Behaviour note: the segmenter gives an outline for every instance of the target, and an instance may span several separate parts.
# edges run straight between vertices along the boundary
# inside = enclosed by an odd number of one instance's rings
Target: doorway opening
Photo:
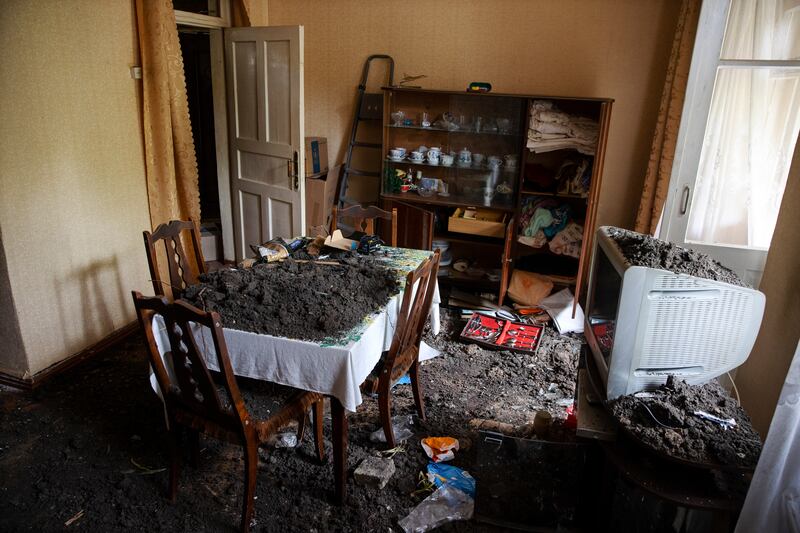
[[[211,42],[211,30],[186,26],[178,26],[178,34],[183,60],[187,97],[198,170],[198,182],[201,218],[200,223],[203,253],[208,267],[220,266],[225,262],[219,176],[218,171],[216,126],[215,121]]]

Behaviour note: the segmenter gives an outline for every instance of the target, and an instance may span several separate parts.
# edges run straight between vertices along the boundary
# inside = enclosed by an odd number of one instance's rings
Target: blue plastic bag
[[[428,477],[438,488],[446,484],[462,491],[474,499],[475,493],[475,479],[467,472],[457,467],[443,463],[436,463],[430,462],[427,467]]]

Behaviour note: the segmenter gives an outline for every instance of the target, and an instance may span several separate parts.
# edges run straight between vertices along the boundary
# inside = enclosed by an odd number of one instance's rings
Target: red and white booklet
[[[477,313],[473,313],[460,335],[463,340],[476,343],[488,347],[498,349],[505,349],[523,352],[534,353],[538,347],[543,330],[543,326],[526,324],[487,316]]]

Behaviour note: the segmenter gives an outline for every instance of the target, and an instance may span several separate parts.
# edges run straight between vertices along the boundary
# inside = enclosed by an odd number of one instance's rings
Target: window
[[[715,74],[713,94],[705,132],[686,234],[686,241],[714,245],[730,245],[767,250],[771,241],[800,125],[800,15],[796,1],[774,0],[733,0],[730,6],[722,47]]]
[[[705,252],[735,271],[752,286],[758,286],[776,222],[800,127],[800,0],[704,0],[698,25],[669,191],[659,234],[661,238]]]

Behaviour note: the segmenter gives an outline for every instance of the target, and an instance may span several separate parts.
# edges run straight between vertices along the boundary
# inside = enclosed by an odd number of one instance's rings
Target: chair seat
[[[384,351],[379,361],[365,380],[361,387],[362,393],[373,394],[377,394],[379,379],[384,369],[388,351]],[[398,380],[402,378],[405,373],[400,367],[392,368],[391,385],[394,385]],[[406,352],[408,356],[406,360],[413,361],[417,357],[418,351],[417,347],[413,346]]]
[[[239,388],[247,409],[253,419],[260,442],[264,444],[270,435],[302,417],[307,413],[310,406],[315,402],[323,399],[321,394],[302,390],[274,383],[244,378],[238,378]],[[224,400],[223,408],[231,410],[232,406],[224,391],[224,387],[218,386],[220,393],[220,398]]]

